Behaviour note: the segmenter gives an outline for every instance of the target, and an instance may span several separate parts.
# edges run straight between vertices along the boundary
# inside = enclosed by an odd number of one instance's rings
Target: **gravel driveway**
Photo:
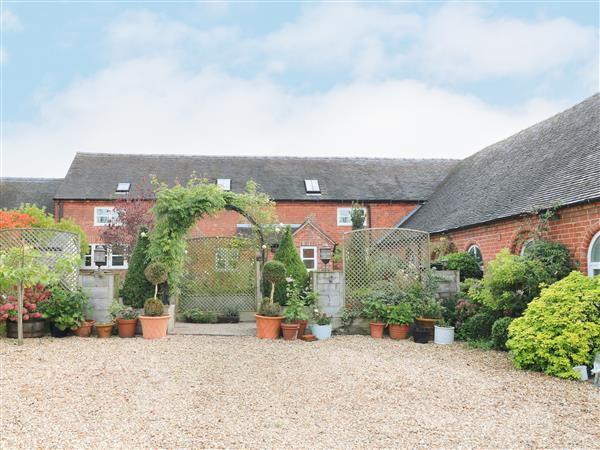
[[[565,381],[513,369],[506,354],[467,349],[460,345],[446,347],[391,340],[376,341],[364,336],[349,336],[316,343],[260,341],[252,337],[171,336],[161,340],[75,338],[29,340],[20,348],[5,339],[0,342],[2,397],[1,401],[0,448],[43,447],[95,448],[202,447],[459,447],[600,447],[600,390],[588,383]]]

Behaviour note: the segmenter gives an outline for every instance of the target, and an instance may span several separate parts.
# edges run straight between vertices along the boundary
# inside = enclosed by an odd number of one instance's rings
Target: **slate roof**
[[[257,182],[263,191],[276,200],[362,200],[423,201],[429,197],[437,185],[457,162],[456,160],[435,159],[421,160],[399,159],[351,158],[242,157],[216,156],[108,154],[102,153],[77,153],[61,186],[56,195],[57,199],[107,199],[119,198],[115,191],[118,182],[132,182],[132,190],[150,175],[154,175],[160,180],[171,184],[177,179],[185,183],[194,171],[198,177],[203,177],[213,181],[219,178],[231,178],[231,190],[238,192],[243,191],[247,181],[251,179]],[[319,181],[322,195],[306,195],[304,179],[315,179]]]
[[[486,148],[458,163],[438,187],[427,202],[411,217],[403,223],[402,227],[435,232],[440,232],[518,215],[529,212],[535,207],[547,207],[559,200],[563,206],[600,198],[600,94],[596,94],[569,109]]]
[[[34,178],[0,178],[0,209],[11,209],[18,208],[23,203],[30,203],[35,204],[40,207],[45,207],[50,214],[54,214],[53,199],[62,179]]]

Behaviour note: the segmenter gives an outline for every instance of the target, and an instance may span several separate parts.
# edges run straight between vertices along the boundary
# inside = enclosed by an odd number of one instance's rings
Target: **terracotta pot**
[[[118,329],[118,333],[119,337],[124,338],[130,338],[135,336],[136,327],[137,323],[137,319],[122,319],[120,318],[116,320]]]
[[[308,325],[308,320],[303,320],[295,322],[298,323],[299,327],[298,333],[298,337],[300,337],[304,335],[306,331],[307,323]]]
[[[84,322],[80,327],[76,328],[73,329],[73,331],[76,336],[83,337],[89,337],[91,334],[92,330],[93,322],[88,321],[84,321]]]
[[[168,325],[170,319],[170,315],[166,315],[162,316],[140,316],[139,319],[141,323],[142,328],[142,332],[143,338],[148,339],[155,339],[165,337],[167,333]]]
[[[386,325],[382,322],[371,322],[370,325],[370,329],[371,337],[377,339],[382,339],[385,326]]]
[[[23,338],[34,338],[43,337],[45,334],[45,320],[41,319],[31,319],[23,322]],[[7,335],[8,338],[18,338],[18,327],[17,322],[10,321],[6,321],[6,325]]]
[[[434,327],[437,320],[437,319],[419,317],[415,319],[416,325],[417,327],[427,329],[428,333],[428,341],[433,341],[434,337]]]
[[[113,325],[111,324],[96,324],[95,327],[98,338],[110,338],[110,337],[112,333]]]
[[[282,331],[284,340],[296,340],[298,335],[299,327],[300,325],[297,323],[282,323],[281,326]]]
[[[406,324],[389,324],[389,332],[390,338],[398,340],[407,339],[410,331],[410,326]]]
[[[257,337],[261,339],[276,339],[279,337],[281,326],[283,320],[283,316],[278,316],[272,317],[255,314],[256,321],[256,325]]]

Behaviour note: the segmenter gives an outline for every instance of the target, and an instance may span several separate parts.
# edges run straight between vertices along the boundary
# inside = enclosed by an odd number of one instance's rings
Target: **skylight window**
[[[304,179],[306,192],[308,194],[320,194],[321,192],[318,180],[310,179]]]
[[[120,182],[122,183],[118,183],[116,190],[117,193],[124,193],[129,192],[131,187],[131,183],[127,182]]]
[[[217,185],[223,189],[225,191],[230,191],[231,189],[231,179],[217,179]]]

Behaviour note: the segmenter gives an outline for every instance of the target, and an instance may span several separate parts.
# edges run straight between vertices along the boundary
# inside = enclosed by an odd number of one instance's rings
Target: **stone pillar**
[[[313,290],[319,294],[319,306],[325,313],[333,318],[332,323],[334,328],[340,327],[341,323],[340,319],[343,313],[344,305],[344,273],[339,271],[323,272],[314,271],[312,275]]]
[[[84,292],[89,296],[90,311],[87,318],[95,320],[99,323],[108,322],[111,320],[110,313],[110,307],[113,299],[114,289],[114,274],[109,271],[102,271],[90,270],[80,272],[80,283]]]

